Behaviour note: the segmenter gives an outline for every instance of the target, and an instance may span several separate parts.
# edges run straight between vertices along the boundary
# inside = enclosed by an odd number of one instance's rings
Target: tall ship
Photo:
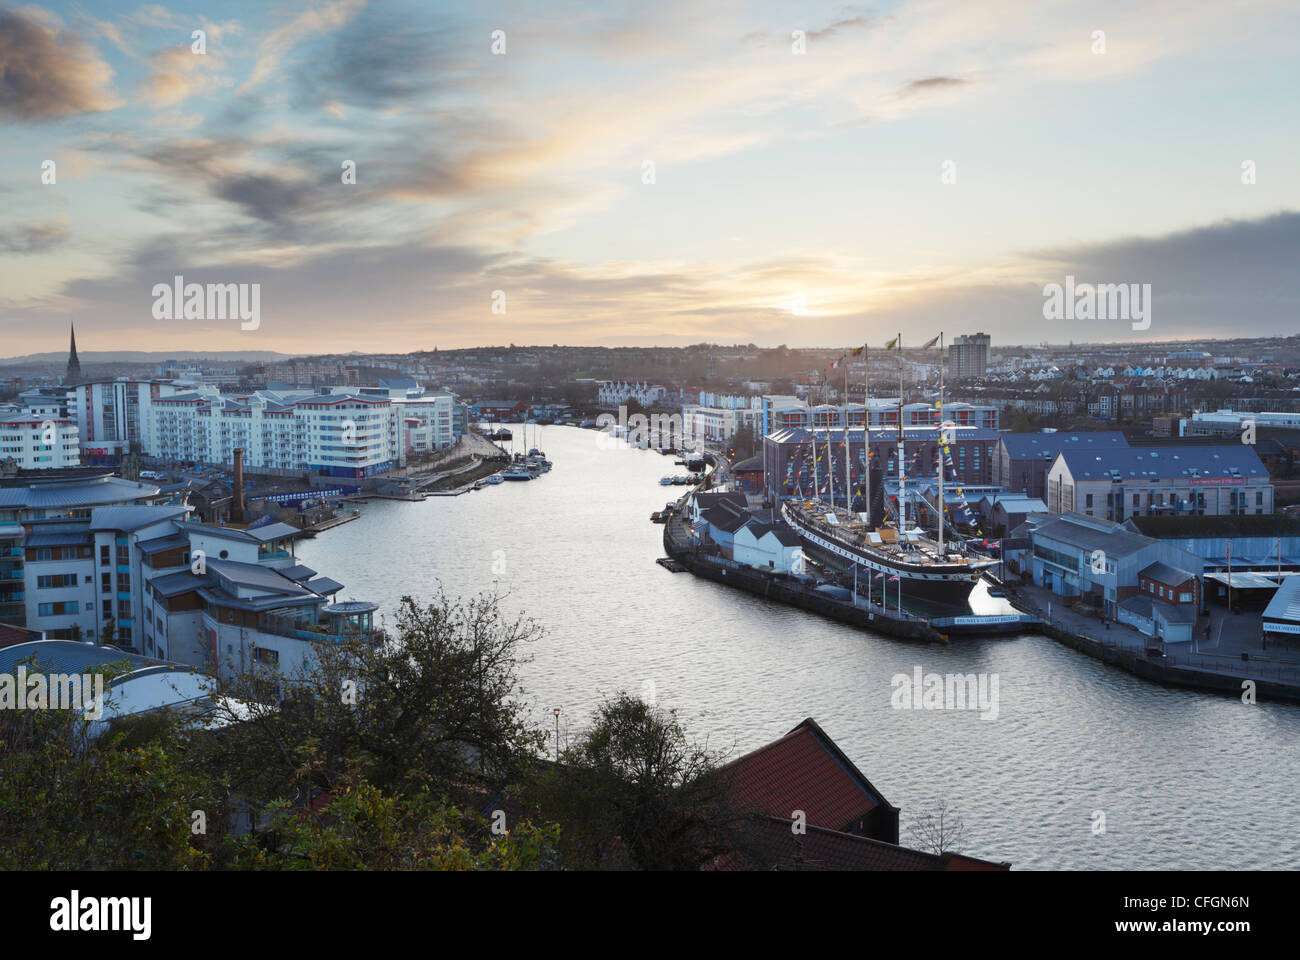
[[[947,423],[941,423],[937,462],[937,496],[934,506],[919,498],[909,505],[904,443],[901,334],[893,343],[899,350],[898,470],[896,499],[884,496],[882,474],[878,511],[872,509],[870,457],[870,383],[866,381],[864,393],[865,411],[861,477],[864,512],[855,512],[848,424],[848,380],[846,363],[842,446],[844,457],[843,506],[835,504],[835,467],[830,430],[826,432],[825,446],[828,499],[821,499],[823,486],[816,474],[822,447],[815,424],[810,424],[815,495],[783,500],[780,510],[784,522],[800,535],[805,555],[826,570],[853,577],[856,593],[880,597],[890,606],[900,596],[964,609],[983,571],[998,563],[994,558],[976,552],[949,520],[945,497]],[[923,507],[935,521],[933,531],[921,527]],[[938,411],[943,418],[943,389],[941,361]],[[909,517],[909,506],[915,506],[914,519]],[[866,355],[866,346],[853,353]]]

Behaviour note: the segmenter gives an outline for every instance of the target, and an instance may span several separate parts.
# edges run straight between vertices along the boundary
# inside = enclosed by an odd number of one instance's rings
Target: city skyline
[[[272,350],[285,353],[397,352],[506,343],[629,346],[708,342],[819,347],[888,340],[898,330],[991,333],[994,344],[1153,341],[1287,334],[1300,300],[1300,188],[1294,175],[1300,135],[1283,117],[1298,72],[1290,40],[1300,14],[1282,4],[1254,4],[1251,15],[1163,3],[1052,8],[1000,3],[775,6],[573,8],[566,24],[514,4],[487,9],[337,0],[312,4],[170,4],[109,11],[63,3],[0,9],[0,58],[13,81],[0,98],[7,148],[0,160],[0,318],[10,356],[61,350],[75,321],[82,350]],[[1085,283],[1151,284],[1151,324],[1043,320],[1044,287],[1070,277]],[[200,283],[260,284],[261,324],[153,318],[153,288],[178,276]],[[55,161],[56,182],[41,182],[46,160]],[[355,183],[342,183],[345,163],[355,163]]]

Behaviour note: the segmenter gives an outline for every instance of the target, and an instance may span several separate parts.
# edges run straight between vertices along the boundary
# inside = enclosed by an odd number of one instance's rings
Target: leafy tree
[[[269,833],[248,834],[232,842],[233,866],[239,869],[320,870],[522,870],[542,868],[553,864],[552,848],[558,831],[554,826],[538,828],[524,822],[497,836],[483,819],[421,792],[411,796],[390,796],[365,781],[344,785],[320,812],[291,809],[281,800],[265,811],[273,827]]]
[[[0,710],[0,870],[193,869],[207,865],[207,855],[191,842],[192,811],[214,808],[202,775],[186,765],[169,743],[170,734],[133,739],[131,722],[97,725],[79,710]],[[105,670],[105,686],[119,669]]]
[[[516,670],[521,658],[520,646],[537,638],[541,631],[531,620],[506,618],[492,595],[455,602],[441,594],[424,608],[409,597],[402,599],[394,632],[373,644],[362,638],[319,644],[313,666],[287,686],[286,700],[266,699],[266,686],[273,678],[266,668],[251,669],[225,685],[222,711],[232,726],[209,742],[212,766],[229,772],[232,788],[255,809],[280,798],[303,802],[318,791],[332,789],[343,775],[359,775],[391,795],[427,789],[456,796],[481,780],[502,786],[515,780],[540,752],[545,733],[526,722]]]
[[[663,710],[622,692],[596,709],[591,727],[563,757],[563,762],[537,785],[539,805],[546,815],[564,824],[559,846],[566,866],[614,868],[633,867],[645,870],[696,870],[745,846],[745,817],[731,802],[726,778],[720,769],[720,756],[689,742],[674,712]]]

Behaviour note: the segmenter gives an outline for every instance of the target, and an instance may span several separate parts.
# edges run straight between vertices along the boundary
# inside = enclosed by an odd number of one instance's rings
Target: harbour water
[[[581,728],[602,696],[653,689],[659,705],[676,709],[691,733],[715,748],[741,754],[781,735],[807,716],[815,718],[882,793],[901,810],[901,840],[907,844],[911,819],[943,800],[966,821],[962,851],[1022,868],[1191,869],[1295,868],[1300,865],[1300,839],[1294,807],[1300,776],[1300,707],[1161,688],[1037,636],[920,646],[880,637],[657,566],[663,530],[648,517],[682,490],[658,485],[660,476],[680,472],[670,457],[624,447],[592,431],[553,426],[528,430],[555,468],[536,480],[416,503],[377,500],[362,507],[362,518],[298,545],[298,560],[347,584],[339,599],[370,599],[390,615],[403,594],[427,598],[440,582],[451,595],[498,590],[508,610],[526,613],[546,628],[521,671],[537,722],[553,730],[552,707],[562,707],[561,738]],[[898,709],[891,705],[892,679],[926,673],[997,676],[997,718],[983,719],[976,710]]]

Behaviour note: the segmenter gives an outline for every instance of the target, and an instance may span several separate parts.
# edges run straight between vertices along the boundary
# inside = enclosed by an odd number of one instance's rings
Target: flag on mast
[[[885,344],[884,349],[889,350],[895,348],[899,341],[901,334]]]
[[[923,346],[922,349],[928,349],[936,345],[940,338],[941,334],[937,335]]]

